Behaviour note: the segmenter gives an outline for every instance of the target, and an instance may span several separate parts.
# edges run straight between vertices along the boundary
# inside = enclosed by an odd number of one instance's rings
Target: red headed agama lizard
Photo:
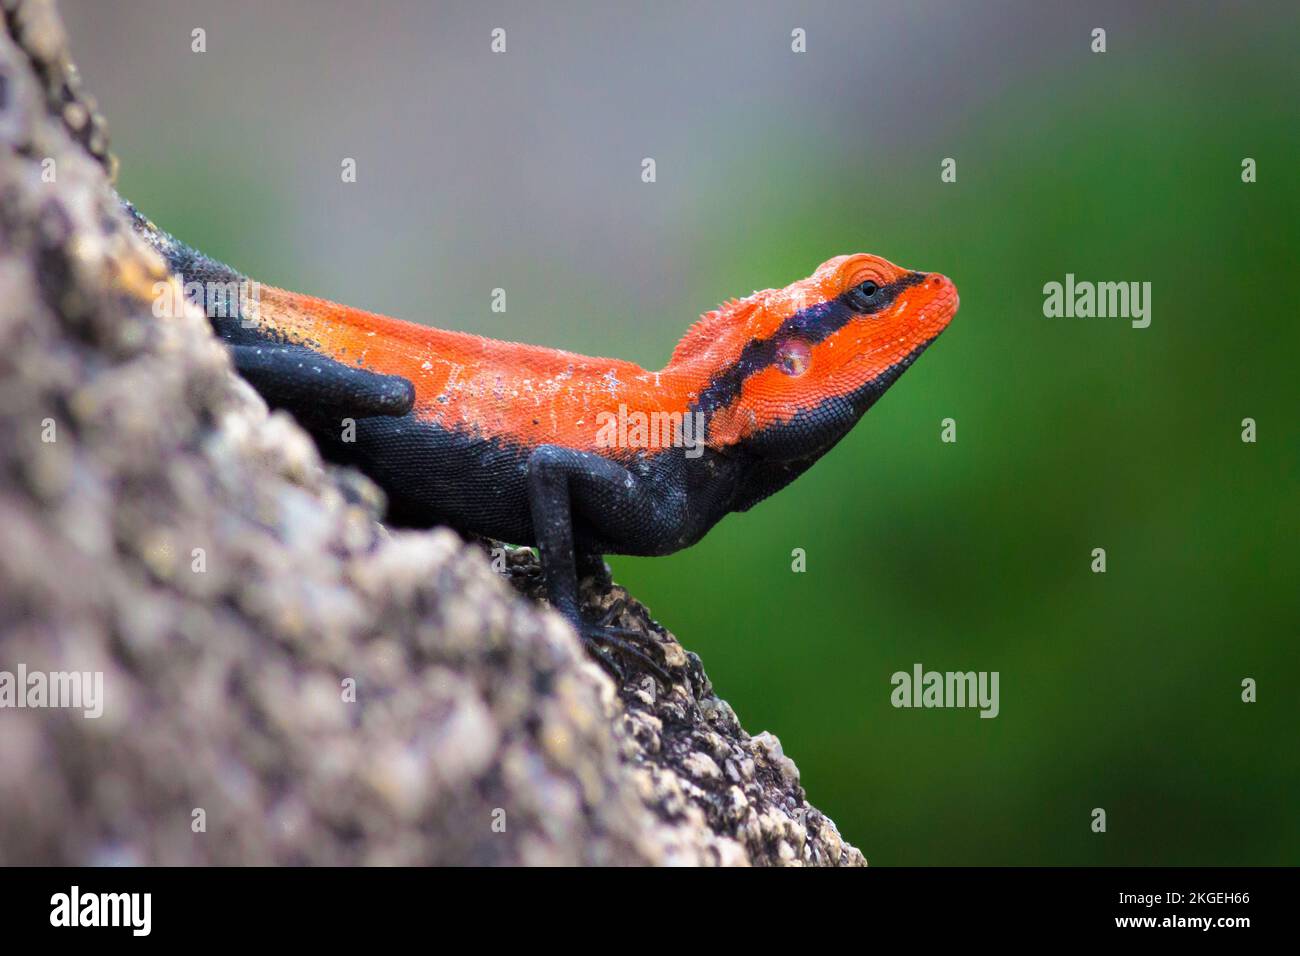
[[[287,409],[312,434],[326,458],[358,467],[386,492],[392,522],[421,528],[441,524],[481,536],[538,548],[548,598],[607,667],[604,646],[634,655],[662,676],[662,669],[629,642],[634,633],[586,618],[579,603],[579,578],[603,567],[603,554],[664,555],[688,547],[728,513],[745,511],[792,481],[839,441],[949,323],[959,306],[955,286],[943,274],[909,271],[873,255],[838,256],[784,289],[760,291],[706,313],[688,329],[662,371],[648,371],[635,364],[432,328],[262,285],[254,307],[232,308],[226,292],[245,277],[158,230],[126,203],[136,228],[191,289],[232,356],[234,367],[272,406]],[[344,440],[346,419],[354,423],[350,440]]]

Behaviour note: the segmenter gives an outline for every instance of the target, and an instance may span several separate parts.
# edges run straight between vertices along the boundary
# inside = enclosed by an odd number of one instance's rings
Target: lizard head
[[[777,462],[813,459],[838,441],[950,322],[959,304],[954,284],[942,274],[909,271],[870,254],[835,257],[821,265],[810,277],[781,289],[761,291],[706,315],[678,346],[673,362],[701,361],[711,370],[695,404],[708,421],[708,446],[720,449],[738,447],[761,458]]]

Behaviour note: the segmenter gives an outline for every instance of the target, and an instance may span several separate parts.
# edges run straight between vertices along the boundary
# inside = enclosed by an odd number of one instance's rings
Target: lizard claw
[[[671,677],[661,664],[652,658],[643,647],[653,644],[644,633],[628,628],[610,625],[622,610],[621,601],[605,613],[597,623],[584,621],[578,629],[580,637],[588,650],[620,684],[626,681],[626,672],[611,658],[611,652],[634,659],[666,686],[671,685]]]
[[[626,607],[626,600],[620,597],[614,599],[596,624],[600,629],[609,628],[613,623],[622,613]],[[625,629],[619,628],[619,630],[627,630]]]

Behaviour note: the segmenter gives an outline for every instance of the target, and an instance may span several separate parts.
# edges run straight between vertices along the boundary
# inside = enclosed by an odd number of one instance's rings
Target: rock
[[[862,864],[863,859],[806,800],[796,769],[770,734],[750,737],[710,686],[703,667],[622,590],[588,582],[586,598],[656,642],[674,680],[665,688],[630,662],[620,687],[588,657],[564,621],[540,605],[540,576],[531,551],[510,548],[503,575],[494,574],[480,547],[447,530],[395,531],[382,526],[382,494],[361,475],[325,466],[308,436],[236,378],[202,315],[192,309],[156,317],[153,306],[168,279],[161,261],[133,236],[114,195],[104,122],[78,84],[52,3],[5,0],[5,29],[0,32],[0,173],[0,703],[4,672],[78,672],[102,675],[101,717],[73,708],[0,708],[0,864]],[[54,160],[55,182],[41,180],[44,159]]]

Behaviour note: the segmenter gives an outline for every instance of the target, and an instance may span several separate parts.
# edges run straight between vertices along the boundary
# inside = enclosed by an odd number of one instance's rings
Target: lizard
[[[635,642],[636,633],[611,625],[612,613],[593,620],[579,603],[579,582],[588,575],[606,576],[604,554],[666,555],[694,544],[727,514],[748,510],[798,477],[838,442],[949,324],[959,305],[956,287],[944,274],[910,271],[872,254],[836,255],[803,280],[726,302],[691,324],[662,370],[649,371],[634,363],[443,330],[260,284],[168,235],[123,200],[136,232],[163,257],[229,350],[234,368],[275,408],[285,408],[312,435],[326,459],[355,466],[385,491],[389,523],[413,527],[450,526],[460,532],[537,548],[548,601],[566,618],[595,657],[620,677],[607,652],[633,656],[662,678],[665,672]]]

